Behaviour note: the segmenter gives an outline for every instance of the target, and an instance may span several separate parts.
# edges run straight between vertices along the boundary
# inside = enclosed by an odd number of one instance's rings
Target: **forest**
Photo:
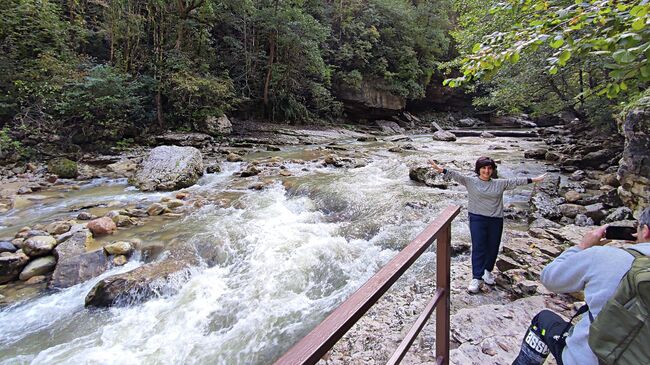
[[[344,88],[359,88],[364,82],[408,100],[425,100],[431,88],[461,88],[477,109],[498,113],[525,113],[538,118],[568,111],[587,123],[604,128],[615,126],[616,116],[645,97],[650,74],[650,33],[647,1],[580,0],[576,1],[510,0],[224,0],[7,0],[0,2],[0,155],[27,156],[31,146],[44,142],[59,145],[124,144],[159,130],[193,131],[195,122],[224,113],[246,119],[290,123],[349,123],[339,93]]]

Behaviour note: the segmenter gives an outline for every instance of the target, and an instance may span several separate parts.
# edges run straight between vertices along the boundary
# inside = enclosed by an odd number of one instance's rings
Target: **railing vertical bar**
[[[433,312],[441,301],[446,295],[443,289],[436,289],[436,294],[423,311],[412,326],[405,338],[404,338],[387,363],[387,365],[394,365],[399,364],[404,357],[418,335],[427,322]]]
[[[437,252],[436,275],[436,282],[437,288],[444,290],[443,299],[437,307],[436,316],[436,357],[443,359],[442,365],[449,365],[449,359],[450,323],[450,276],[451,256],[450,252],[451,244],[451,225],[447,224],[437,235]]]

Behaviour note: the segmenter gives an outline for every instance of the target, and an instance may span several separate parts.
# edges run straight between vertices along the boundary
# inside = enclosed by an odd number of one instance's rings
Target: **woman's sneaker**
[[[484,274],[483,274],[482,278],[485,283],[489,285],[495,285],[495,281],[494,277],[490,271],[484,270]]]
[[[468,292],[474,294],[479,292],[480,287],[482,280],[476,279],[475,278],[471,280],[470,283],[467,288]]]

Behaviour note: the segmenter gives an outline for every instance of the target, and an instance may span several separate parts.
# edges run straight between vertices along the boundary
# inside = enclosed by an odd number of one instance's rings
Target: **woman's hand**
[[[437,165],[435,161],[431,160],[427,161],[429,162],[433,169],[437,171],[438,173],[442,173],[444,169],[444,168],[441,167]]]
[[[548,173],[544,173],[544,174],[538,176],[531,179],[535,183],[543,181],[546,178],[547,174]]]

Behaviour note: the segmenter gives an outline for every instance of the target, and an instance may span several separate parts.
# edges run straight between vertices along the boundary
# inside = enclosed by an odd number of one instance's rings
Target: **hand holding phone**
[[[621,226],[607,226],[605,233],[605,238],[608,239],[621,240],[632,241],[636,241],[636,235],[637,230],[633,227]]]

